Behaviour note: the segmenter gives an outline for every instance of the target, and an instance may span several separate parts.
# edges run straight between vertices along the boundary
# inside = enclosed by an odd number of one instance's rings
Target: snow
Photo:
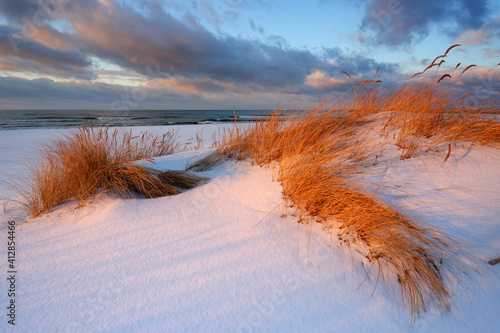
[[[209,182],[176,196],[153,199],[125,199],[101,194],[80,209],[72,201],[34,220],[28,219],[13,198],[14,194],[4,183],[0,182],[0,219],[2,238],[7,239],[7,221],[16,220],[16,327],[9,324],[4,313],[0,322],[1,332],[179,332],[183,331],[224,332],[278,331],[341,332],[371,331],[376,332],[495,332],[500,325],[500,265],[492,266],[486,262],[500,256],[500,149],[466,145],[453,147],[449,160],[443,163],[445,153],[423,153],[402,162],[394,145],[387,145],[383,155],[361,178],[379,191],[388,202],[396,203],[412,215],[440,228],[465,245],[462,259],[475,267],[470,276],[460,276],[466,287],[453,280],[452,311],[443,314],[433,305],[412,324],[407,308],[401,302],[397,285],[367,277],[364,271],[371,269],[355,249],[338,244],[335,235],[324,231],[319,223],[299,224],[289,208],[284,208],[280,183],[273,180],[273,170],[253,166],[248,162],[228,161],[200,174],[210,178]],[[0,130],[0,181],[5,181],[22,175],[22,165],[36,157],[35,151],[40,144],[68,132],[63,129]],[[208,145],[199,150],[193,149],[155,159],[155,167],[161,169],[184,169],[187,161],[209,152]],[[202,130],[207,144],[218,125],[193,126],[179,126],[180,139],[187,142]],[[5,311],[8,304],[7,247],[4,239],[2,252],[0,305]],[[148,127],[147,131],[160,132],[172,127]],[[281,217],[283,209],[290,213],[285,218]],[[146,128],[133,128],[139,132]]]

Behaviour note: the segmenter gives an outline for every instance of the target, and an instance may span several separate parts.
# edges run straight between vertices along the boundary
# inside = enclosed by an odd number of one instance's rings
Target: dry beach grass
[[[192,187],[204,178],[184,172],[159,171],[134,162],[142,160],[151,161],[152,157],[170,154],[174,152],[177,144],[175,131],[168,132],[160,136],[155,136],[145,133],[140,136],[132,136],[132,132],[127,132],[120,136],[117,130],[110,132],[110,128],[100,128],[96,129],[84,126],[65,137],[43,146],[40,159],[28,168],[28,184],[19,184],[15,186],[21,195],[23,203],[30,217],[36,217],[45,212],[50,211],[56,206],[67,201],[76,200],[80,206],[85,204],[89,198],[102,191],[112,191],[123,196],[129,196],[134,193],[149,198],[178,194],[179,190]]]
[[[343,242],[361,244],[369,261],[377,265],[380,275],[399,282],[403,302],[408,303],[413,319],[432,300],[443,310],[450,310],[448,280],[455,277],[455,272],[465,272],[466,268],[454,258],[459,245],[442,232],[385,203],[376,193],[366,190],[352,179],[369,166],[368,157],[373,156],[372,146],[363,134],[371,129],[367,124],[379,121],[382,135],[393,132],[403,160],[421,152],[444,146],[448,147],[445,163],[450,156],[452,145],[463,141],[493,146],[500,142],[500,124],[498,119],[484,116],[499,113],[498,100],[490,99],[471,106],[471,91],[459,91],[442,80],[459,78],[474,66],[468,66],[456,75],[457,66],[452,74],[439,75],[437,71],[448,53],[455,45],[433,61],[422,73],[418,73],[407,83],[396,89],[382,88],[380,80],[369,80],[353,85],[351,98],[346,101],[338,100],[332,104],[324,103],[295,115],[284,122],[278,111],[264,122],[259,122],[244,131],[236,127],[226,133],[216,152],[189,166],[205,169],[225,158],[248,159],[260,166],[275,163],[279,164],[279,178],[287,202],[301,211],[299,221],[306,214],[317,218],[327,229],[338,228],[338,237]],[[437,69],[432,75],[424,76],[432,67]]]
[[[314,110],[290,122],[282,122],[275,117],[264,123],[258,123],[248,130],[231,136],[231,140],[213,154],[212,159],[226,154],[241,159],[248,158],[256,164],[264,166],[276,161],[279,165],[279,179],[283,188],[283,193],[288,202],[302,212],[300,216],[311,215],[324,223],[326,229],[338,228],[340,241],[350,244],[362,244],[366,250],[365,256],[377,266],[382,276],[396,279],[400,283],[403,300],[408,302],[413,315],[424,309],[428,300],[435,299],[442,309],[449,309],[449,291],[446,286],[447,275],[461,265],[452,258],[457,244],[438,230],[413,219],[386,204],[373,193],[366,191],[350,178],[357,173],[362,172],[370,152],[365,150],[365,142],[359,140],[358,132],[362,130],[368,120],[337,114],[331,111],[323,112]]]

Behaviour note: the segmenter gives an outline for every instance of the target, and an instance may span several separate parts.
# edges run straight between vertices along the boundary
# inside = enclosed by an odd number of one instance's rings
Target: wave
[[[133,120],[144,119],[148,119],[144,117],[116,117],[102,116],[98,116],[100,117],[91,118],[89,119],[104,120]]]

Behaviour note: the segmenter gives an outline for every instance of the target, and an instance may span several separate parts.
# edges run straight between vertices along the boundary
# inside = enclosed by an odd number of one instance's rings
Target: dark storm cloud
[[[24,99],[28,98],[42,101],[53,100],[70,100],[77,101],[81,100],[88,101],[107,101],[111,102],[114,98],[119,97],[119,89],[113,86],[101,83],[90,83],[86,84],[68,83],[61,83],[48,79],[39,79],[29,80],[21,78],[9,77],[0,77],[0,99]]]
[[[369,41],[375,44],[385,44],[390,46],[409,45],[427,37],[432,27],[436,26],[451,36],[457,37],[465,29],[476,29],[482,26],[487,18],[489,7],[487,0],[451,0],[429,1],[397,0],[370,0],[365,6],[365,13],[361,25],[361,30],[374,38]]]
[[[66,64],[57,64],[57,66],[49,67],[39,63],[29,60],[16,57],[5,57],[0,60],[0,69],[9,72],[28,72],[32,74],[37,74],[43,76],[49,76],[82,80],[90,80],[94,79],[98,76],[91,71],[86,69],[78,69]]]
[[[69,77],[81,79],[93,79],[97,76],[87,69],[92,63],[81,51],[77,50],[65,51],[43,45],[37,42],[25,39],[21,36],[19,37],[16,31],[6,26],[0,26],[0,55],[1,53],[0,63],[18,64],[20,66],[8,68],[9,70],[26,71],[30,72],[35,71],[39,72],[44,71],[46,75],[52,71],[65,77]]]
[[[190,94],[180,90],[167,91],[160,89],[161,85],[154,85],[150,87],[131,87],[91,81],[81,81],[59,82],[44,78],[31,80],[22,78],[0,76],[0,98],[4,105],[14,108],[22,108],[27,106],[38,108],[46,106],[61,108],[96,108],[120,111],[124,111],[132,109],[142,109],[150,107],[161,108],[176,106],[182,108],[192,102],[191,107],[199,105],[200,101],[204,106],[213,101],[199,94]],[[214,91],[220,91],[220,88],[215,87],[209,82],[201,83],[208,89]]]
[[[0,14],[6,17],[10,21],[20,21],[23,17],[28,19],[33,17],[33,16],[40,8],[40,2],[37,0],[0,0]]]
[[[393,63],[380,63],[371,58],[366,57],[359,54],[346,54],[340,47],[335,47],[333,48],[323,48],[326,57],[336,62],[335,68],[341,71],[345,71],[353,75],[366,73],[371,71],[375,71],[378,69],[381,74],[394,74],[398,72],[399,66]]]

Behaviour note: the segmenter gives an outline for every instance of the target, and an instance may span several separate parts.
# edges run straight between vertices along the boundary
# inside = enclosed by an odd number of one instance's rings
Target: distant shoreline
[[[166,126],[220,124],[235,122],[233,110],[130,110],[119,111],[98,110],[4,110],[0,112],[0,130],[5,129],[44,128],[64,128],[79,127],[82,125],[113,127],[144,126]],[[236,122],[250,122],[263,119],[276,111],[268,110],[263,111],[241,110],[236,110]]]

